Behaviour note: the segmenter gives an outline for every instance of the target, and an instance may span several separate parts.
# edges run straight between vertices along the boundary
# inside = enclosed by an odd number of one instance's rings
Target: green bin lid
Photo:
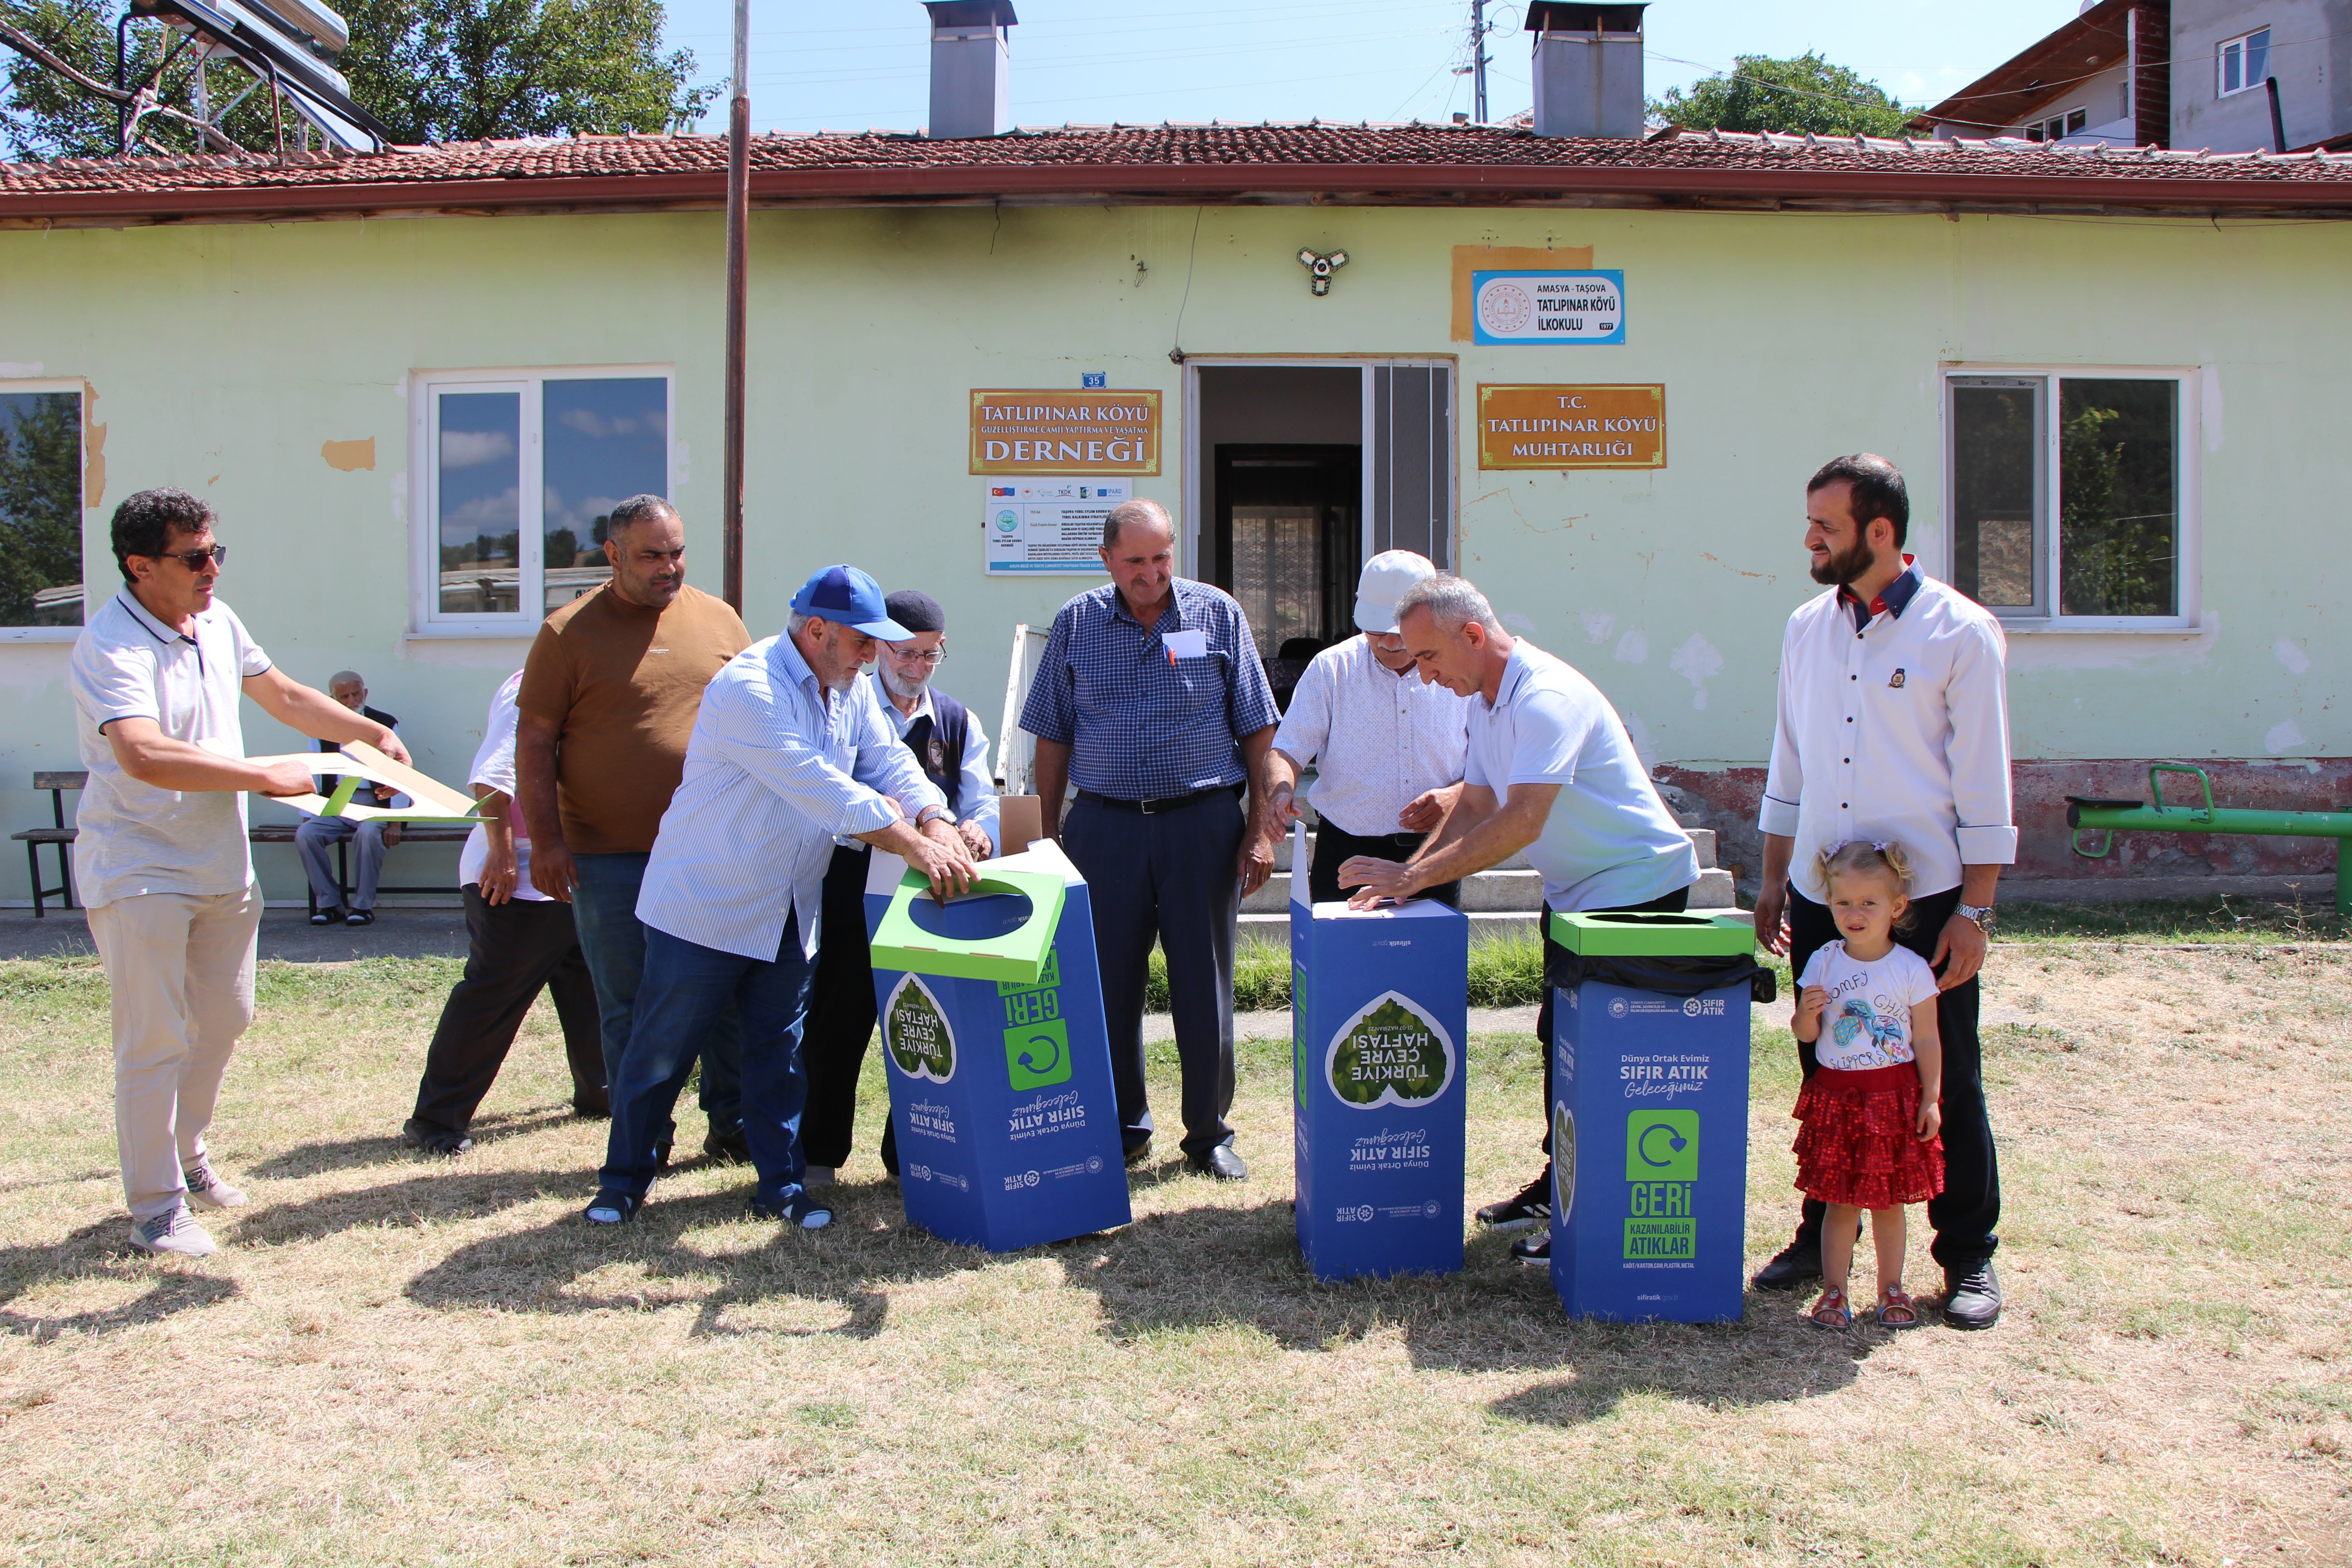
[[[921,872],[909,868],[898,888],[871,942],[871,962],[877,969],[907,971],[929,975],[1037,984],[1045,968],[1066,898],[1066,885],[1063,877],[1040,872],[1005,868],[983,869],[964,898],[1012,894],[1027,897],[1032,912],[1020,927],[991,936],[961,939],[925,931],[916,923],[910,909],[915,899],[930,897],[929,883]]]
[[[1728,917],[1703,913],[1626,912],[1554,913],[1549,916],[1551,937],[1569,951],[1590,956],[1703,956],[1745,954],[1754,951],[1755,934],[1751,925]]]

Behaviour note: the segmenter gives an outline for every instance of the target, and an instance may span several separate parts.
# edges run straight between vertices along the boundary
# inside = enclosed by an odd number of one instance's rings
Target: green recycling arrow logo
[[[917,973],[904,974],[882,1014],[883,1035],[891,1060],[907,1077],[945,1084],[951,1079],[955,1068],[955,1050],[952,1032],[943,1008]]]
[[[1449,1087],[1456,1071],[1457,1055],[1454,1042],[1432,1016],[1402,994],[1391,990],[1375,1000],[1334,1037],[1327,1051],[1326,1076],[1332,1090],[1344,1103],[1367,1109],[1388,1106],[1415,1108],[1435,1101]]]

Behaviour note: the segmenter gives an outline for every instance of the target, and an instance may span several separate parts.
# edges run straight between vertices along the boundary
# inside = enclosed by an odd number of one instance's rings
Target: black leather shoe
[[[1752,1276],[1749,1282],[1752,1288],[1761,1290],[1783,1291],[1793,1290],[1822,1275],[1822,1266],[1818,1246],[1809,1247],[1791,1243]]]
[[[1514,1241],[1510,1249],[1510,1255],[1514,1259],[1529,1264],[1549,1266],[1550,1234],[1547,1229],[1538,1233],[1521,1237]]]
[[[747,1137],[740,1126],[731,1132],[722,1133],[714,1129],[706,1137],[703,1145],[705,1154],[716,1162],[725,1164],[750,1164],[751,1157]]]
[[[1248,1172],[1245,1163],[1230,1144],[1221,1144],[1209,1149],[1204,1154],[1187,1156],[1187,1165],[1192,1171],[1225,1181],[1243,1181],[1247,1179]]]
[[[1152,1150],[1151,1139],[1147,1135],[1140,1142],[1127,1149],[1124,1155],[1124,1164],[1130,1168],[1149,1162]]]
[[[1998,1278],[1990,1260],[1947,1271],[1947,1290],[1943,1305],[1944,1320],[1949,1327],[1966,1331],[1987,1330],[1996,1325],[2002,1310],[2003,1300]]]

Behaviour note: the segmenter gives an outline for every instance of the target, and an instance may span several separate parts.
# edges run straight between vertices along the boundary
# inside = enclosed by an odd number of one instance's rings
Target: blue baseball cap
[[[807,580],[790,602],[793,611],[849,626],[866,635],[888,642],[904,642],[915,635],[889,617],[883,590],[873,577],[852,565],[837,564],[819,570]]]

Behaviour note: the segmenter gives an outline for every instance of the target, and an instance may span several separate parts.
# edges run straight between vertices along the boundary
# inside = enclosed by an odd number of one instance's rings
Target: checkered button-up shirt
[[[1233,597],[1206,584],[1174,578],[1171,604],[1154,626],[1146,629],[1129,611],[1113,584],[1074,596],[1058,613],[1020,721],[1037,738],[1072,746],[1071,778],[1076,787],[1117,799],[1159,799],[1239,783],[1247,776],[1238,742],[1277,722],[1279,715],[1244,612]],[[1171,659],[1162,635],[1181,629],[1204,633],[1205,657]]]

